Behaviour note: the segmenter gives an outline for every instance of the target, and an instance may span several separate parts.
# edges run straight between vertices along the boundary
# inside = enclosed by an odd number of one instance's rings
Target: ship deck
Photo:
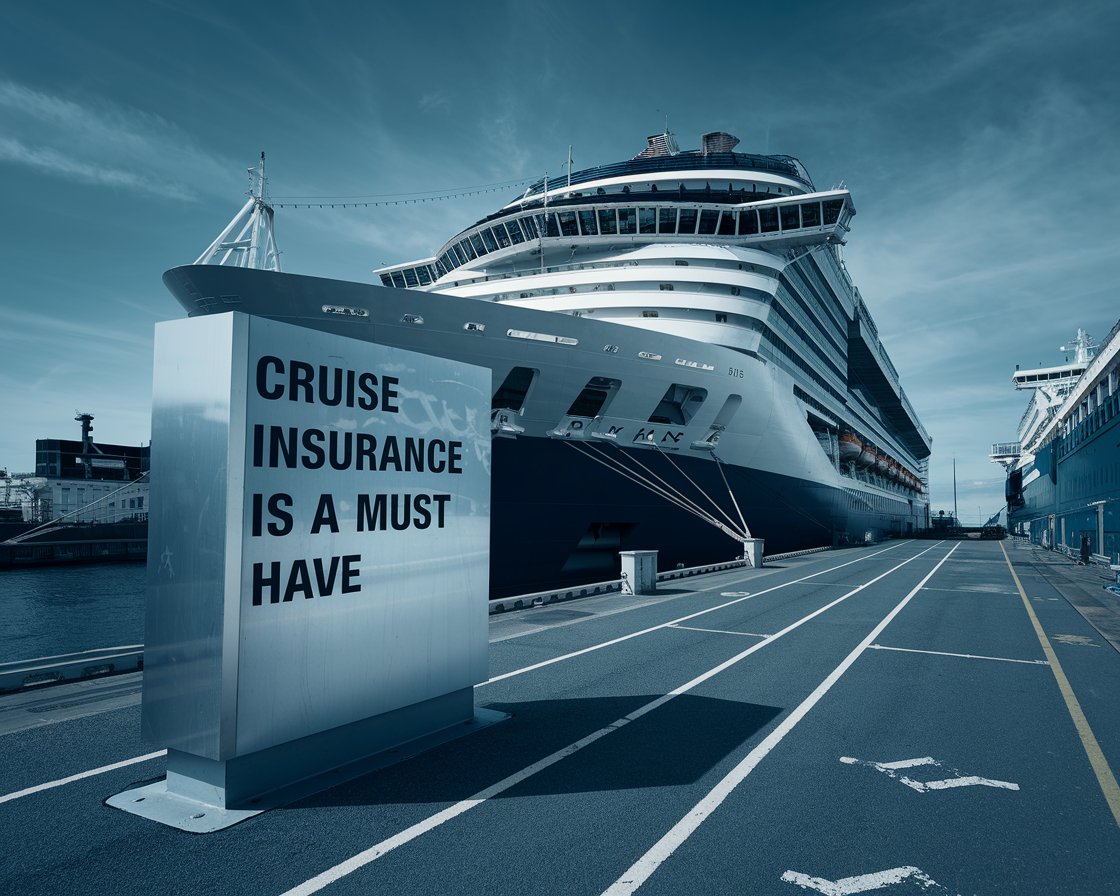
[[[1105,574],[1011,540],[889,543],[814,554],[662,584],[654,596],[607,595],[495,615],[490,620],[490,680],[476,688],[475,705],[511,714],[511,720],[212,834],[191,835],[105,806],[105,798],[163,774],[163,754],[140,742],[140,672],[0,697],[1,891],[20,894],[323,893],[566,894],[889,893],[1120,893],[1120,796],[1113,773],[1120,767],[1120,605],[1103,588]]]

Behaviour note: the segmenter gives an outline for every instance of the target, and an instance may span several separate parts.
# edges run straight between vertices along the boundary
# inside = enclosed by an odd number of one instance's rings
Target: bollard
[[[759,568],[763,566],[763,557],[764,539],[758,538],[750,538],[743,541],[744,551],[744,559],[748,567]]]

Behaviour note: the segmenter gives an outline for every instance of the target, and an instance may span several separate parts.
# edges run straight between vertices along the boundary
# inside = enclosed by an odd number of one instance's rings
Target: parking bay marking
[[[782,874],[782,880],[808,890],[814,890],[827,896],[850,896],[874,890],[879,890],[907,880],[912,880],[920,884],[923,890],[934,888],[941,892],[947,892],[944,888],[917,867],[911,866],[902,867],[845,878],[834,881],[812,877],[803,873],[790,870]]]
[[[886,763],[882,763],[848,757],[840,757],[840,763],[866,766],[881,772],[920,793],[969,786],[982,786],[1019,791],[1019,786],[1015,783],[990,779],[972,775],[963,775],[958,771],[931,757],[923,757]],[[930,766],[949,771],[955,776],[931,781],[919,781],[906,775],[899,774],[902,770]]]

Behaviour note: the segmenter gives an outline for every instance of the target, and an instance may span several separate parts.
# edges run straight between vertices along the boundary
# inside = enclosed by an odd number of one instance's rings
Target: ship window
[[[837,223],[844,203],[844,199],[827,200],[823,204],[823,219],[825,225],[831,225]]]
[[[664,396],[647,422],[674,425],[686,425],[692,418],[707,396],[707,389],[690,387],[679,384],[671,384],[667,390]]]
[[[636,209],[632,208],[624,208],[618,210],[619,224],[619,234],[632,234],[636,233]]]
[[[721,213],[717,232],[720,236],[735,236],[735,216],[733,212],[725,211]]]
[[[491,227],[500,247],[505,248],[511,245],[510,239],[505,226],[503,223],[497,223]]]
[[[718,210],[706,209],[700,212],[698,233],[708,235],[715,234],[719,214]]]
[[[583,210],[578,213],[579,221],[583,235],[588,236],[594,236],[598,235],[595,212],[591,210]]]
[[[682,234],[691,234],[695,233],[698,214],[696,209],[680,209],[679,219],[678,232]]]
[[[392,280],[391,274],[383,274],[379,276],[384,286],[390,287],[393,285]]]
[[[658,288],[662,291],[673,291],[675,286],[671,283],[661,283]]]
[[[798,206],[794,205],[780,207],[781,226],[783,230],[799,229],[800,225],[800,218]]]
[[[575,212],[567,211],[569,212],[560,212],[558,215],[561,234],[565,236],[575,236],[579,235],[577,221]]]
[[[718,323],[727,323],[727,313],[720,313],[716,312],[715,315],[715,321]]]
[[[482,239],[487,252],[495,252],[498,248],[498,244],[496,239],[490,228],[488,227],[482,229],[479,234]]]
[[[515,411],[519,414],[522,412],[528,392],[538,374],[538,370],[522,367],[514,367],[510,371],[494,395],[491,404],[493,409],[507,409]]]
[[[806,203],[801,205],[801,210],[803,226],[808,227],[812,227],[819,226],[821,222],[820,207],[820,203],[814,202],[812,203]]]
[[[760,230],[764,233],[776,232],[779,228],[778,221],[778,213],[776,208],[772,207],[767,207],[759,209],[760,225]]]
[[[641,313],[643,318],[655,318],[659,317],[659,312],[655,310],[645,310]]]
[[[404,274],[405,282],[408,287],[415,287],[418,285],[418,281],[415,269],[409,268],[404,270]]]
[[[527,239],[537,239],[539,234],[535,217],[530,215],[519,219],[521,225],[526,235]]]
[[[676,233],[677,210],[673,208],[662,208],[659,212],[659,232],[663,234],[671,234]]]
[[[429,270],[426,266],[417,267],[417,273],[420,285],[430,285],[432,279]]]
[[[464,246],[464,243],[460,242],[453,245],[452,250],[461,264],[466,264],[471,258]]]
[[[479,234],[475,233],[470,236],[469,239],[470,244],[474,250],[476,257],[484,256],[487,252]]]
[[[604,235],[613,234],[617,233],[616,215],[614,209],[598,209],[598,218],[600,233]]]
[[[568,409],[567,415],[579,417],[595,417],[601,413],[610,397],[619,390],[621,384],[620,380],[601,377],[592,377]]]
[[[406,286],[405,279],[401,272],[397,271],[392,274],[393,285],[398,288],[405,288]]]
[[[638,210],[638,218],[639,232],[643,234],[652,234],[656,233],[656,209],[650,208],[642,208]]]
[[[545,235],[549,237],[557,237],[560,235],[555,213],[551,213],[546,216],[545,220],[546,226]]]
[[[520,227],[516,220],[510,220],[505,223],[513,244],[519,244],[525,240]]]
[[[744,210],[739,213],[739,235],[745,235],[757,234],[759,232],[757,215],[756,210]]]

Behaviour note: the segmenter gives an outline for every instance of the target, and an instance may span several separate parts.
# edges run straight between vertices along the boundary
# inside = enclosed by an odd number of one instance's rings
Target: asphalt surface
[[[491,681],[476,688],[476,705],[510,713],[512,719],[376,773],[209,835],[189,835],[102,805],[105,798],[163,773],[161,756],[43,788],[47,784],[158,750],[139,741],[138,675],[0,698],[0,893],[163,893],[644,894],[1120,894],[1120,712],[1120,654],[1063,594],[1054,575],[1029,547],[1009,542],[911,542],[828,552],[676,583],[649,597],[608,596],[505,614],[491,619]]]

